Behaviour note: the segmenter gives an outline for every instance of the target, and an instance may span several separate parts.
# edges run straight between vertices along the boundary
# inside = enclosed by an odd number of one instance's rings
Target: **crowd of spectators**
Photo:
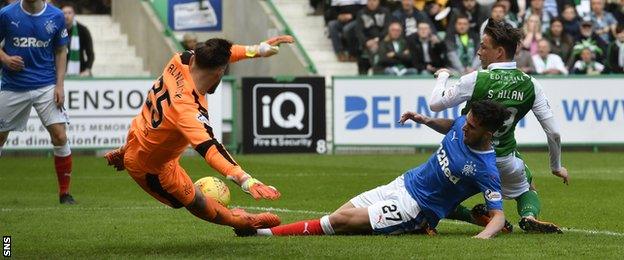
[[[483,31],[489,19],[506,22],[522,31],[524,35],[516,54],[518,68],[530,74],[583,74],[624,73],[624,0],[323,0],[313,0],[309,3],[314,7],[309,15],[324,14],[328,36],[331,40],[337,59],[342,62],[357,62],[359,74],[387,74],[394,75],[417,74],[430,74],[443,67],[451,69],[461,75],[481,68],[477,53]]]

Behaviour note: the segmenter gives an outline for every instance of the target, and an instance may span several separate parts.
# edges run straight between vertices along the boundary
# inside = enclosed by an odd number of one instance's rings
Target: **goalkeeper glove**
[[[272,186],[268,186],[264,184],[260,181],[250,176],[249,174],[245,173],[242,177],[238,178],[232,176],[228,176],[228,178],[239,184],[243,191],[251,195],[255,200],[263,199],[276,200],[281,196],[280,192]]]
[[[246,46],[246,56],[250,57],[254,57],[258,56],[263,57],[268,57],[279,53],[279,45],[283,43],[294,43],[294,38],[289,35],[281,35],[279,36],[273,37],[256,45]]]

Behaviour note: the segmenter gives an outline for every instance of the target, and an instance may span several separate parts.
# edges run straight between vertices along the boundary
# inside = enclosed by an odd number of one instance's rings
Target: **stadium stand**
[[[92,34],[94,45],[94,52],[97,58],[93,66],[93,75],[99,77],[110,77],[115,76],[119,77],[138,76],[148,76],[149,72],[144,69],[143,59],[136,55],[136,47],[129,44],[127,34],[121,33],[120,24],[113,21],[110,15],[77,15],[76,19],[88,27]]]
[[[571,47],[582,48],[586,45],[591,44],[598,45],[601,50],[593,54],[597,62],[606,63],[607,45],[616,39],[614,22],[622,17],[624,13],[624,1],[591,1],[592,5],[580,5],[578,1],[519,1],[499,0],[495,1],[476,1],[480,15],[472,15],[472,19],[480,20],[475,23],[475,31],[488,17],[491,6],[495,3],[499,3],[506,7],[510,17],[517,17],[520,29],[534,11],[543,15],[537,15],[542,33],[527,34],[528,39],[537,38],[525,47],[532,54],[537,54],[537,41],[541,39],[544,33],[549,34],[549,21],[558,17],[562,17],[564,29],[563,37],[575,39]],[[345,62],[344,56],[339,63],[340,56],[333,52],[330,39],[327,38],[327,24],[321,16],[306,15],[306,10],[309,10],[309,1],[303,0],[275,0],[266,2],[273,2],[280,13],[282,13],[287,23],[299,37],[304,48],[317,66],[319,74],[328,76],[333,75],[356,75],[356,64]],[[462,1],[419,1],[415,0],[413,5],[418,9],[429,13],[433,5],[439,9],[434,16],[430,17],[434,23],[455,17],[463,3]],[[401,8],[400,1],[381,0],[381,5],[393,11]],[[568,70],[572,71],[574,61],[579,60],[579,50],[572,57],[564,59]],[[560,52],[560,47],[558,41],[551,41],[551,52]],[[587,35],[579,35],[578,31],[583,32],[583,26],[593,26]],[[596,14],[603,10],[607,16],[598,21]],[[608,31],[602,30],[600,25],[607,22],[612,30]],[[325,12],[328,8],[335,1],[325,1]],[[445,60],[446,67],[451,66],[451,60]],[[611,70],[605,69],[602,74],[614,72]],[[347,38],[344,42],[351,42]],[[369,76],[373,71],[368,71]],[[588,39],[593,41],[584,41]]]
[[[282,14],[287,23],[292,27],[302,45],[309,54],[314,63],[318,65],[318,74],[327,76],[334,75],[353,75],[357,74],[357,65],[354,63],[347,63],[339,62],[334,53],[330,40],[325,36],[324,27],[324,20],[322,16],[307,16],[306,11],[309,4],[309,0],[274,0],[272,1]]]

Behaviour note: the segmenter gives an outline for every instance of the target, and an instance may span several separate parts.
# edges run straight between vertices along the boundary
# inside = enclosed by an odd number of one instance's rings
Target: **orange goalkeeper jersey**
[[[188,66],[192,53],[187,51],[174,56],[166,66],[161,77],[157,79],[149,92],[145,103],[140,114],[133,119],[130,134],[133,135],[140,147],[138,155],[146,171],[156,173],[172,160],[177,161],[189,144],[205,159],[210,166],[225,176],[239,176],[243,171],[225,149],[214,137],[208,113],[208,107],[206,96],[201,94],[195,89],[195,85],[191,77]],[[244,47],[237,45],[233,45],[230,63],[245,58]]]

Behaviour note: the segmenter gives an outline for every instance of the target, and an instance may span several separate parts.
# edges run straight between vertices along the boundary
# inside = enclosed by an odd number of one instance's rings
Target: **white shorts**
[[[349,201],[357,208],[368,208],[369,219],[372,229],[375,234],[398,234],[415,231],[421,229],[426,223],[424,215],[420,214],[421,210],[417,202],[411,196],[405,188],[403,174],[388,184],[378,187],[360,194]]]
[[[0,90],[0,132],[15,131],[22,131],[26,129],[32,106],[34,107],[43,125],[47,126],[58,123],[68,123],[68,117],[64,108],[58,109],[54,101],[54,85],[28,91],[19,92],[7,90]]]
[[[525,164],[522,159],[517,158],[515,152],[505,156],[496,158],[496,165],[499,171],[501,183],[502,194],[505,199],[514,199],[518,197],[529,190],[530,185],[527,178],[525,170]]]

